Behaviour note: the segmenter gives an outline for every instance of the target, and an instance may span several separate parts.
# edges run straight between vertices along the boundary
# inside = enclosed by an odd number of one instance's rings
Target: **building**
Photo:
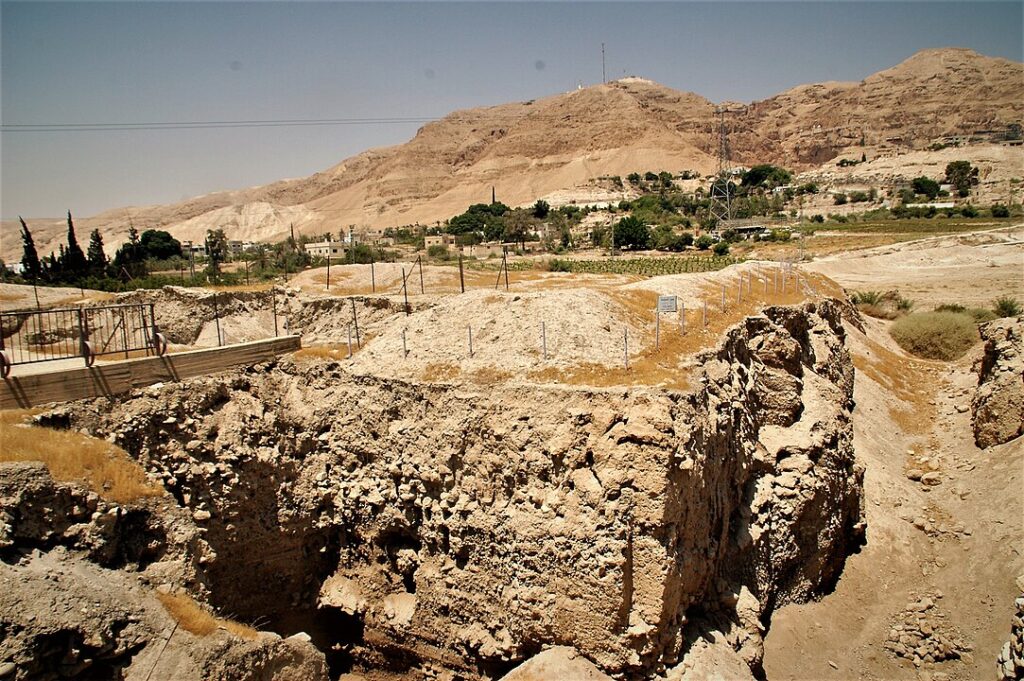
[[[304,248],[308,254],[314,257],[343,256],[347,252],[348,241],[331,241],[312,242],[305,244]]]
[[[434,246],[442,246],[447,247],[453,244],[453,238],[449,235],[443,234],[441,235],[428,235],[424,237],[424,248],[428,249]]]

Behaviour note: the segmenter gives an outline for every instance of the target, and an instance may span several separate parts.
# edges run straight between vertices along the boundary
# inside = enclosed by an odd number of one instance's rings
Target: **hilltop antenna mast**
[[[604,42],[601,43],[602,65],[602,80],[604,84],[607,84],[606,72],[605,67],[605,46]]]
[[[730,152],[725,121],[725,115],[728,110],[724,107],[717,107],[716,110],[719,120],[718,170],[715,178],[712,183],[710,191],[709,214],[709,221],[717,225],[720,221],[732,220],[731,201],[731,193],[729,185],[730,172],[729,163]]]

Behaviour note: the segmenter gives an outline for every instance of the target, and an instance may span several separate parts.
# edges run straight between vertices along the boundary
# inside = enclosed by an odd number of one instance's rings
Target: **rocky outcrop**
[[[203,636],[193,634],[158,601],[154,585],[165,581],[188,582],[202,567],[191,562],[203,554],[198,530],[181,508],[164,500],[149,500],[144,504],[115,505],[74,484],[55,482],[41,464],[29,463],[0,463],[0,640],[0,678],[7,680],[103,679],[116,678],[167,681],[181,679],[291,679],[295,681],[327,681],[324,656],[311,643],[264,633],[246,641],[222,629]]]
[[[971,404],[976,445],[983,448],[1008,442],[1024,433],[1024,317],[999,319],[982,325],[980,331],[985,344],[984,353],[979,369],[979,385]]]
[[[854,463],[851,422],[853,370],[844,342],[841,304],[826,301],[797,308],[770,308],[730,329],[719,347],[696,358],[696,390],[679,392],[643,387],[600,389],[514,383],[491,385],[428,384],[348,374],[341,363],[307,364],[284,360],[223,376],[146,389],[115,405],[102,401],[76,406],[72,423],[120,444],[162,482],[202,529],[201,579],[213,604],[244,619],[265,618],[280,629],[302,614],[320,648],[340,650],[335,665],[387,668],[395,673],[444,668],[469,676],[497,676],[551,645],[569,645],[606,673],[630,678],[662,672],[683,660],[697,632],[717,628],[751,669],[759,667],[762,624],[780,604],[802,601],[829,590],[862,535],[862,470]]]
[[[1010,639],[1004,643],[997,660],[997,680],[1002,681],[1011,681],[1024,678],[1024,593],[1014,601],[1015,613],[1012,619]]]

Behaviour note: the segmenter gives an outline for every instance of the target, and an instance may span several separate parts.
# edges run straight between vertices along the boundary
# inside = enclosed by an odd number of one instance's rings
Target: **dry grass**
[[[926,312],[908,315],[896,321],[890,328],[890,334],[905,351],[922,358],[951,361],[962,357],[980,338],[974,321],[969,314],[955,312]]]
[[[162,496],[164,489],[149,482],[142,468],[121,449],[103,440],[73,431],[55,430],[31,425],[25,422],[35,412],[23,410],[0,410],[0,461],[38,461],[44,463],[56,480],[85,482],[92,490],[109,500],[118,503],[125,503],[144,498]]]
[[[260,292],[269,291],[275,284],[271,282],[265,282],[256,284],[220,285],[206,286],[203,290],[219,292]]]
[[[157,592],[157,596],[161,603],[182,629],[198,636],[207,636],[222,628],[237,637],[252,640],[258,638],[259,632],[251,627],[231,620],[217,617],[206,610],[187,593],[171,593]]]
[[[922,434],[930,431],[933,425],[935,407],[929,403],[933,393],[928,388],[936,386],[933,363],[905,357],[891,351],[872,339],[864,338],[871,355],[855,353],[853,357],[854,367],[882,386],[900,402],[888,404],[890,415],[904,433]]]
[[[349,349],[347,343],[338,343],[303,347],[292,354],[295,359],[311,361],[320,360],[326,360],[337,361],[349,359]],[[361,345],[357,346],[355,337],[353,333],[351,352],[353,356],[367,346],[375,335],[361,331],[360,336]]]

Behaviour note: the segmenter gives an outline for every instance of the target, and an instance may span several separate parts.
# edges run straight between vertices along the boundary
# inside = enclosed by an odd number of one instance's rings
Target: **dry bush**
[[[217,617],[210,613],[186,593],[173,593],[157,592],[157,596],[161,603],[182,629],[198,636],[208,636],[221,627],[237,637],[251,640],[258,637],[259,632],[251,627],[234,621]]]
[[[929,359],[954,360],[960,357],[980,339],[974,319],[968,314],[953,312],[927,312],[908,315],[896,321],[890,329],[890,334],[904,350],[914,355]]]
[[[163,488],[149,482],[142,468],[121,449],[104,440],[73,431],[55,430],[25,423],[33,412],[22,410],[0,411],[0,461],[38,461],[44,464],[56,480],[85,482],[91,489],[110,501],[125,503],[148,497],[155,497],[164,494]]]

